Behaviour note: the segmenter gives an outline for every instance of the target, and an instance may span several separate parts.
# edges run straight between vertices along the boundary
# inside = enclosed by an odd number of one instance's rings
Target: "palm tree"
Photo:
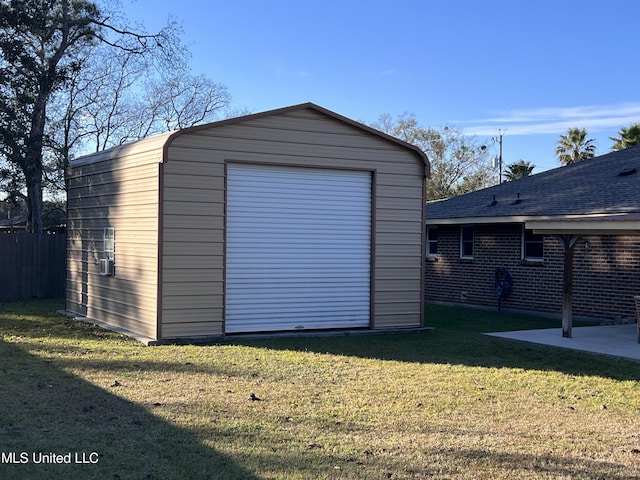
[[[624,149],[634,145],[640,144],[640,124],[634,124],[628,127],[621,127],[618,133],[618,137],[609,137],[614,143],[611,150],[615,151]]]
[[[596,148],[595,139],[587,139],[587,133],[586,129],[570,128],[566,135],[561,135],[557,143],[555,152],[561,164],[566,165],[572,164],[595,156]]]
[[[530,175],[535,167],[535,165],[522,159],[517,162],[508,165],[505,173],[505,177],[506,181],[512,181]]]

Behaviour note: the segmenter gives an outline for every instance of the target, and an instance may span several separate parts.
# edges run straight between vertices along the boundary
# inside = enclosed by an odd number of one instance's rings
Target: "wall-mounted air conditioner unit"
[[[110,258],[103,258],[101,259],[100,260],[100,275],[105,276],[112,276],[115,274],[115,270],[114,259]]]

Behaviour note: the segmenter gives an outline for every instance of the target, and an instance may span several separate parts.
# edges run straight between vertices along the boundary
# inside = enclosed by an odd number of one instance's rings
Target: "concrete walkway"
[[[640,361],[640,345],[637,340],[637,327],[635,323],[626,325],[595,326],[583,327],[574,327],[572,330],[573,338],[563,338],[561,328],[507,332],[485,333],[490,336],[526,342],[569,349],[618,357],[636,361]]]

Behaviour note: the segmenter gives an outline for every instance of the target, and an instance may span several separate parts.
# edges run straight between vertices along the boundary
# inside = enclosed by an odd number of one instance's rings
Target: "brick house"
[[[503,309],[533,312],[558,316],[568,310],[577,317],[616,320],[635,317],[634,296],[640,294],[640,145],[446,200],[427,205],[425,289],[426,301],[497,308],[496,275],[500,286],[506,269],[512,281],[510,293],[499,301]],[[565,284],[572,285],[572,289],[564,289]]]

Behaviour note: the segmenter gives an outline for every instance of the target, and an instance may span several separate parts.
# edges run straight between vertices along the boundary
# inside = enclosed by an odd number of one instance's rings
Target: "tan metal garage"
[[[360,328],[381,329],[419,327],[423,322],[424,182],[430,169],[425,155],[417,148],[311,103],[241,117],[165,134],[75,160],[68,169],[69,203],[66,308],[69,314],[117,328],[147,342],[205,338],[248,332]]]

